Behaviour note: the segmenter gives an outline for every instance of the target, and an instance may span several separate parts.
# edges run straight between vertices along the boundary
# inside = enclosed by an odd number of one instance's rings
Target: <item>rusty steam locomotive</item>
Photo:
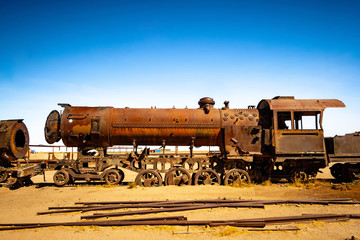
[[[153,108],[147,109],[100,107],[77,107],[66,104],[58,104],[64,108],[62,114],[55,110],[49,114],[45,127],[45,138],[50,145],[61,139],[67,147],[78,147],[78,155],[76,160],[68,162],[60,167],[54,176],[54,182],[58,187],[77,180],[104,180],[109,184],[117,184],[124,179],[122,168],[138,172],[135,183],[145,186],[160,186],[163,182],[167,185],[198,184],[232,184],[237,182],[260,181],[267,179],[291,179],[297,176],[304,178],[315,176],[321,168],[328,166],[330,162],[338,162],[331,170],[334,177],[344,180],[353,180],[358,173],[360,158],[360,136],[353,134],[331,138],[324,138],[322,126],[323,112],[327,107],[346,107],[340,100],[298,100],[293,97],[276,97],[270,100],[261,100],[257,107],[251,105],[246,109],[231,109],[227,100],[221,109],[214,109],[214,99],[206,97],[199,100],[199,109],[161,109]],[[167,146],[189,146],[189,153],[169,153],[156,154],[150,153],[148,146],[162,146],[163,150]],[[133,151],[125,155],[110,154],[106,149],[114,145],[133,145]],[[218,146],[220,151],[199,155],[193,153],[193,147]],[[138,146],[146,146],[141,152],[137,152]]]

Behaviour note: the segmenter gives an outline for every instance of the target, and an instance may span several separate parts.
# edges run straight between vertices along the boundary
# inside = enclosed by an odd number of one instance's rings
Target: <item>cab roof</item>
[[[298,100],[291,96],[278,96],[271,99],[265,99],[260,101],[257,107],[259,109],[264,109],[268,108],[271,110],[279,111],[284,110],[290,111],[294,110],[301,111],[322,111],[329,107],[345,107],[345,105],[342,101],[335,99],[302,99]]]

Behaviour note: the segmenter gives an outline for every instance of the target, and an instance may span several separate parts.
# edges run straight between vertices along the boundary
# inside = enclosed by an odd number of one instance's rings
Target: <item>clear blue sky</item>
[[[44,123],[49,112],[54,109],[60,110],[56,103],[65,102],[74,105],[129,107],[182,107],[196,108],[198,99],[205,96],[214,97],[217,107],[221,107],[224,100],[230,100],[230,107],[245,108],[249,105],[256,105],[262,98],[271,98],[278,95],[293,95],[297,98],[338,98],[348,105],[346,109],[326,110],[324,122],[325,132],[327,136],[360,130],[358,123],[360,107],[359,81],[360,71],[360,1],[354,1],[195,1],[44,1],[14,1],[0,0],[0,119],[24,118],[30,132],[31,144],[45,143],[43,132]]]

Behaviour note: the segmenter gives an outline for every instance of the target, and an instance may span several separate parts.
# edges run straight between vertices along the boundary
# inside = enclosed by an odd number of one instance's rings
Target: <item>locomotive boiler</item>
[[[139,173],[135,180],[139,184],[147,186],[161,185],[163,181],[161,174],[165,175],[164,180],[165,184],[221,184],[219,183],[232,184],[239,181],[261,181],[268,178],[292,178],[297,175],[305,177],[316,175],[319,169],[328,165],[328,161],[322,127],[323,111],[328,107],[345,107],[340,100],[297,100],[293,97],[277,97],[273,99],[260,101],[257,107],[251,106],[245,109],[230,109],[227,100],[222,108],[214,109],[214,99],[208,97],[200,99],[198,109],[162,109],[152,108],[148,109],[101,107],[77,107],[66,104],[58,104],[65,108],[61,114],[55,110],[50,113],[45,124],[45,137],[47,142],[51,144],[61,139],[67,147],[78,147],[78,158],[62,167],[54,176],[55,183],[60,186],[76,180],[103,180],[111,184],[118,184],[124,177],[122,167]],[[148,146],[188,146],[190,150],[188,154],[150,154]],[[107,148],[116,145],[133,145],[133,151],[126,155],[108,154]],[[193,154],[193,148],[202,146],[219,146],[220,152],[197,156]],[[146,146],[141,153],[136,152],[139,145]]]
[[[61,117],[57,111],[53,111],[50,115],[45,130],[45,136],[48,143],[53,143],[61,138],[66,146],[71,147],[101,147],[105,148],[115,145],[139,145],[152,146],[150,145],[193,146],[197,147],[206,146],[221,146],[222,141],[225,141],[222,129],[237,127],[245,129],[256,128],[259,124],[259,112],[255,109],[243,109],[239,110],[226,108],[220,109],[213,109],[215,102],[210,98],[204,98],[199,101],[200,109],[139,109],[104,107],[73,107],[69,105],[63,105],[65,108]]]

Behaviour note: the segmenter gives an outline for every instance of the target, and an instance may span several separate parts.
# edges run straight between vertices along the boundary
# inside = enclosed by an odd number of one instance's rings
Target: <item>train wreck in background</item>
[[[29,136],[27,128],[25,124],[20,120],[2,120],[0,123],[0,183],[6,182],[5,185],[11,188],[13,187],[27,185],[32,183],[30,179],[31,177],[43,172],[43,168],[45,168],[45,164],[41,164],[31,165],[27,163],[22,165],[17,159],[23,159],[27,153],[29,148]],[[15,162],[16,165],[12,164]]]

